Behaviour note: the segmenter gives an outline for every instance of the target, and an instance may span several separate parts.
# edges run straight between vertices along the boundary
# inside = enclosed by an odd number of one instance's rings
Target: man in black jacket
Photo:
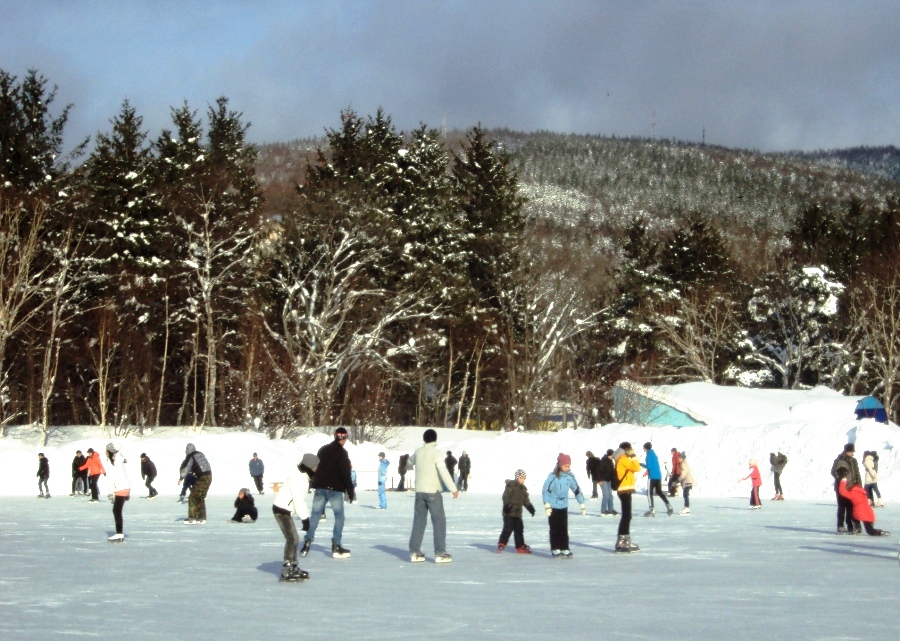
[[[848,489],[856,485],[862,484],[858,463],[855,458],[855,445],[847,442],[842,452],[834,461],[831,472],[834,479],[834,487],[837,500],[837,534],[861,534],[861,523],[853,517],[853,504],[850,499],[842,496],[838,490],[841,479],[846,479],[846,485]]]
[[[39,462],[39,467],[36,475],[38,479],[38,485],[40,493],[38,498],[51,498],[48,485],[48,481],[50,473],[49,468],[49,461],[42,452],[38,454]]]
[[[332,558],[349,558],[351,552],[341,545],[342,533],[344,522],[344,491],[352,503],[355,499],[355,492],[351,477],[351,463],[345,447],[348,436],[347,428],[339,427],[334,431],[334,440],[317,451],[319,464],[309,486],[315,490],[310,517],[310,525],[300,554],[304,558],[308,553],[320,520],[328,502],[332,505],[335,521],[332,540]]]
[[[142,478],[145,479],[145,486],[149,492],[148,499],[153,499],[158,495],[158,491],[153,488],[152,484],[157,475],[157,470],[155,465],[144,452],[140,456]]]
[[[85,465],[87,459],[84,456],[81,450],[77,450],[72,462],[72,488],[70,496],[75,496],[78,491],[78,481],[81,480],[81,488],[80,493],[84,495],[88,494],[88,474],[87,470],[80,470],[79,468]]]
[[[615,516],[619,513],[614,509],[613,496],[613,481],[616,475],[615,464],[613,457],[614,453],[612,449],[608,449],[605,456],[597,458],[597,469],[595,478],[599,481],[602,494],[601,507],[601,516]]]
[[[598,496],[597,488],[600,481],[598,467],[600,460],[597,456],[596,458],[591,451],[586,451],[586,470],[588,478],[592,481],[592,493],[591,500],[597,500]]]
[[[455,483],[457,482],[456,470],[456,466],[458,462],[456,458],[452,455],[452,451],[447,451],[446,454],[445,463],[448,470]]]

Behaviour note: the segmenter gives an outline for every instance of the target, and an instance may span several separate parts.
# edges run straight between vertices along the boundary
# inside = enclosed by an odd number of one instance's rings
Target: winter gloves
[[[308,532],[310,526],[310,522],[309,518],[304,518],[306,519],[302,519],[302,531],[307,532]]]
[[[551,516],[552,511],[552,507],[549,503],[545,503],[544,506],[547,517]]]
[[[580,509],[581,507],[581,512],[583,516],[586,516],[586,506],[583,504],[581,504]]]

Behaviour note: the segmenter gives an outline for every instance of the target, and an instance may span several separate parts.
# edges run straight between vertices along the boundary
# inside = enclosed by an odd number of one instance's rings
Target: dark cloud
[[[366,115],[383,106],[402,130],[423,123],[461,129],[480,122],[487,126],[699,140],[705,128],[707,142],[768,150],[900,143],[900,2],[851,3],[816,0],[793,2],[458,2],[200,3],[150,2],[28,3],[0,0],[0,67],[19,75],[32,66],[60,87],[60,102],[73,102],[72,136],[104,130],[126,96],[139,111],[153,137],[168,123],[169,108],[186,100],[200,112],[222,94],[253,123],[251,137],[262,142],[319,134],[337,124],[340,110],[349,106]]]

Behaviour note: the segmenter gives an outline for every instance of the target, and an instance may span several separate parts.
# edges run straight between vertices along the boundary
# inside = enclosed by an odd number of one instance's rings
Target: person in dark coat
[[[781,475],[788,461],[786,455],[779,451],[777,454],[771,452],[769,460],[774,477],[775,493],[773,500],[783,500],[783,491],[780,480]]]
[[[591,451],[586,451],[586,471],[588,479],[592,481],[592,493],[591,500],[598,500],[598,485],[600,481],[599,476],[599,466],[601,459],[595,456]]]
[[[446,456],[444,460],[447,468],[450,475],[453,479],[455,484],[457,482],[456,469],[457,463],[458,463],[457,459],[453,456],[451,451],[447,451]]]
[[[148,490],[149,494],[147,498],[152,499],[158,495],[158,491],[151,486],[157,475],[157,469],[154,463],[147,457],[146,453],[142,453],[140,456],[142,478],[145,480],[145,486]]]
[[[49,465],[49,461],[42,452],[38,454],[39,462],[39,467],[36,475],[38,479],[39,494],[38,498],[51,498],[48,485],[48,481],[50,474]]]
[[[463,451],[458,462],[459,475],[458,488],[461,491],[468,491],[467,483],[471,470],[471,461],[466,451]]]
[[[851,500],[840,493],[840,480],[846,480],[846,486],[851,488],[856,485],[862,484],[858,463],[855,458],[855,444],[847,443],[844,447],[842,452],[835,460],[831,470],[831,474],[834,480],[834,488],[837,500],[837,534],[858,534],[862,531],[860,522],[853,517],[853,504]]]
[[[80,493],[84,495],[88,493],[88,471],[79,469],[86,464],[86,459],[81,450],[77,450],[72,462],[72,488],[70,496],[75,496],[78,491],[78,482],[81,481],[81,488]]]
[[[599,481],[602,496],[601,505],[601,516],[615,516],[619,513],[614,509],[613,494],[614,490],[613,485],[613,481],[616,475],[612,449],[608,449],[603,457],[599,457],[597,467],[596,477]]]
[[[249,462],[249,470],[250,474],[253,479],[258,492],[260,495],[264,494],[263,475],[264,477],[264,464],[262,460],[258,458],[258,454],[254,452],[250,461]]]
[[[300,555],[305,558],[309,551],[320,521],[324,513],[326,504],[331,503],[335,520],[332,539],[332,558],[349,558],[351,552],[342,546],[342,533],[344,525],[344,493],[346,492],[350,502],[355,501],[355,491],[351,477],[351,462],[345,449],[348,433],[345,427],[338,427],[334,433],[334,440],[317,451],[319,463],[310,485],[315,490],[310,518],[310,524]]]
[[[503,552],[508,543],[511,534],[513,534],[517,553],[522,554],[531,554],[531,550],[524,540],[524,530],[522,518],[523,509],[526,509],[533,518],[536,511],[530,500],[527,488],[525,484],[526,474],[524,470],[520,469],[515,472],[515,480],[505,480],[505,489],[502,496],[503,506],[503,526],[498,543],[498,552]]]
[[[244,517],[248,517],[254,523],[258,517],[258,512],[253,497],[248,488],[241,488],[234,502],[234,506],[237,510],[231,520],[235,522],[243,522]]]
[[[405,476],[407,471],[407,467],[409,458],[409,454],[404,454],[399,457],[398,470],[399,478],[399,482],[396,491],[406,491],[405,486]]]

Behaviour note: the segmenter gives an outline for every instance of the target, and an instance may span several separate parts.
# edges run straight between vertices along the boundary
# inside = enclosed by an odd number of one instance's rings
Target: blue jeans
[[[427,516],[430,512],[433,530],[435,555],[446,554],[446,520],[441,492],[429,493],[416,492],[415,497],[413,526],[409,544],[410,553],[421,552],[421,547],[427,522]]]
[[[386,510],[387,504],[385,486],[385,482],[378,482],[378,491],[379,507]]]
[[[314,540],[315,533],[320,520],[324,512],[326,503],[330,503],[333,509],[334,517],[333,539],[334,543],[340,545],[342,538],[342,532],[344,525],[344,513],[343,492],[326,489],[315,489],[310,518],[310,526],[305,538],[311,541]]]
[[[601,481],[599,485],[602,493],[601,508],[601,513],[606,512],[614,512],[613,493],[611,487],[611,483],[607,481]]]

